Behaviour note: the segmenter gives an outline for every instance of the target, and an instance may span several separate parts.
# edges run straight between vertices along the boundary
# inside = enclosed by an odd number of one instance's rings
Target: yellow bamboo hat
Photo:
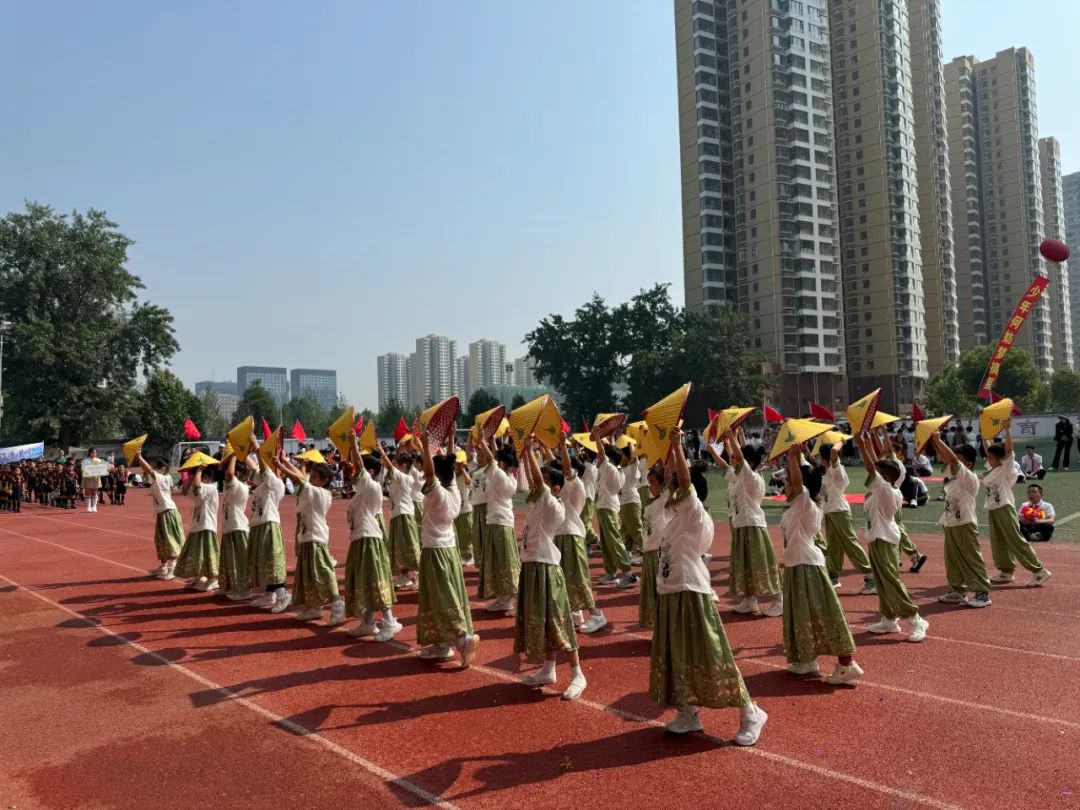
[[[916,423],[915,428],[915,448],[916,452],[921,452],[928,443],[934,434],[938,432],[953,418],[951,414],[945,416],[922,420]]]
[[[452,396],[425,410],[419,414],[413,428],[414,435],[422,430],[426,432],[432,445],[438,447],[444,445],[455,428],[457,417],[460,411],[460,399],[456,396]]]
[[[594,453],[599,453],[596,443],[592,440],[590,433],[576,433],[571,435],[572,441],[582,447]]]
[[[360,436],[359,441],[360,449],[362,454],[368,454],[376,452],[377,448],[377,441],[375,424],[373,420],[365,425]]]
[[[131,466],[134,462],[136,454],[140,452],[142,448],[145,444],[148,438],[148,434],[144,434],[123,444],[123,452],[127,466]]]
[[[296,458],[316,463],[325,464],[326,460],[322,453],[316,449],[313,448],[301,454]]]
[[[781,425],[768,458],[772,460],[785,453],[793,446],[801,444],[835,429],[833,425],[819,423],[809,419],[797,419],[789,418]]]
[[[343,457],[347,459],[356,421],[355,407],[350,405],[329,427],[327,435],[334,446]]]
[[[846,414],[853,433],[859,433],[870,428],[873,422],[881,396],[882,390],[878,388],[849,405],[846,410]]]
[[[482,413],[475,418],[474,424],[481,436],[485,439],[500,435],[499,430],[506,416],[506,407],[500,404],[496,407]]]
[[[273,460],[277,453],[279,444],[279,438],[281,427],[271,432],[270,436],[263,441],[258,450],[258,454],[267,468],[277,474]]]
[[[1003,398],[983,408],[979,416],[981,437],[988,442],[999,434],[1003,430],[1005,422],[1011,417],[1015,402],[1010,398]]]
[[[184,470],[213,465],[218,465],[220,461],[200,451],[194,453],[181,465],[180,470]]]
[[[558,448],[563,436],[563,421],[558,407],[553,398],[549,396],[534,427],[534,434],[539,442],[550,450],[554,450]]]
[[[227,435],[227,442],[231,447],[232,454],[236,455],[238,461],[245,461],[253,446],[254,426],[254,418],[250,416],[229,431]]]
[[[671,448],[671,432],[681,421],[692,383],[687,382],[670,394],[648,408],[644,413],[649,435],[645,444],[647,459],[649,466],[666,460]]]
[[[545,394],[511,411],[508,417],[509,431],[514,446],[519,454],[523,451],[526,441],[533,433],[550,398]]]
[[[900,421],[900,417],[883,412],[879,410],[874,415],[871,427],[876,428],[882,427],[895,422]]]
[[[592,431],[600,439],[606,438],[612,435],[627,422],[626,414],[620,413],[598,413],[593,422]]]

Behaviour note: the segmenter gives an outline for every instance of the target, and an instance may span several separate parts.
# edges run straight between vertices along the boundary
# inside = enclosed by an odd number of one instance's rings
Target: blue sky
[[[0,210],[19,209],[27,198],[65,210],[103,207],[136,242],[129,266],[145,280],[148,297],[171,308],[182,348],[172,367],[186,381],[231,378],[238,364],[337,368],[343,393],[360,407],[375,405],[375,356],[388,351],[409,351],[416,337],[434,331],[465,343],[483,337],[501,340],[518,356],[523,334],[548,312],[570,312],[594,291],[616,302],[655,282],[669,282],[681,301],[681,221],[672,3],[667,0],[545,0],[541,2],[315,2],[60,3],[41,0],[8,0],[0,5],[0,65],[9,78],[0,152]],[[1045,0],[1026,6],[1007,0],[943,0],[946,58],[965,53],[985,58],[1006,47],[1027,45],[1036,56],[1040,134],[1060,137],[1065,171],[1080,169],[1080,143],[1074,52],[1053,34],[1080,30],[1080,3]]]

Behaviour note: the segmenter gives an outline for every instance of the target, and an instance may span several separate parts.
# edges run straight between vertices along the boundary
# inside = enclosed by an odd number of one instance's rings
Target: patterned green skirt
[[[472,523],[473,532],[472,549],[474,561],[477,568],[481,568],[482,564],[484,545],[484,537],[486,530],[486,504],[473,504]]]
[[[736,597],[755,597],[781,593],[782,583],[771,539],[767,529],[762,527],[740,527],[732,529],[731,556],[731,567],[729,593]]]
[[[270,585],[284,585],[287,575],[284,542],[280,522],[269,522],[251,527],[248,542],[248,572],[251,588],[264,588]]]
[[[619,515],[624,544],[628,552],[641,552],[643,547],[642,522],[642,508],[640,503],[627,503],[620,506]]]
[[[225,592],[242,593],[248,591],[251,585],[249,573],[248,560],[249,534],[245,531],[233,531],[222,536],[221,543],[220,586]]]
[[[591,587],[591,578],[584,538],[571,535],[559,535],[554,538],[554,543],[561,555],[561,566],[563,571],[566,589],[570,605],[572,611],[595,609],[595,602]]]
[[[473,542],[473,528],[472,524],[473,516],[471,512],[459,514],[455,519],[454,526],[459,555],[465,560],[473,556],[472,548]]]
[[[387,540],[387,532],[385,519],[382,508],[380,508],[377,513],[376,518],[381,530],[381,536],[384,541]]]
[[[418,568],[420,553],[420,540],[418,526],[413,516],[408,514],[391,517],[389,539],[391,567],[394,572],[414,571]]]
[[[219,558],[218,539],[215,531],[205,530],[189,534],[177,559],[175,570],[175,574],[180,577],[189,578],[205,577],[210,580],[217,579],[219,571]]]
[[[578,648],[563,571],[560,565],[527,561],[521,568],[518,603],[516,609],[514,640],[514,653],[524,653],[528,661],[537,662],[544,660],[549,653],[562,651],[571,652]]]
[[[644,551],[639,583],[640,590],[639,603],[639,625],[650,629],[654,627],[657,607],[657,594],[656,581],[659,565],[659,550]]]
[[[585,503],[580,516],[586,531],[586,545],[594,545],[599,543],[599,538],[593,526],[593,520],[596,514],[595,499],[587,499]]]
[[[172,560],[178,556],[184,544],[185,537],[179,512],[175,508],[156,514],[154,540],[157,557],[160,561]]]
[[[422,646],[445,643],[455,643],[462,635],[471,635],[473,631],[470,604],[466,593],[460,558],[456,548],[423,548],[420,556],[417,625],[417,643]]]
[[[365,613],[389,609],[396,601],[392,580],[392,571],[386,544],[381,537],[355,539],[350,543],[346,563],[344,586],[344,599],[346,606],[346,615],[353,618],[364,618]]]
[[[855,647],[848,623],[825,566],[796,565],[785,568],[783,579],[784,606],[783,621],[784,648],[788,663],[810,663],[820,655],[847,656],[853,654]]]
[[[652,639],[649,689],[652,697],[660,706],[725,708],[748,706],[751,700],[730,649],[723,626],[711,595],[689,591],[658,595],[655,627]]]
[[[478,599],[489,599],[515,596],[518,592],[518,582],[521,566],[514,528],[488,524],[485,529],[483,540],[483,552],[480,558],[478,586]]]
[[[414,501],[413,514],[416,526],[419,527],[423,524],[424,509],[422,501]]]
[[[339,599],[339,593],[333,559],[326,543],[307,542],[299,544],[294,575],[293,603],[304,610],[320,608]]]

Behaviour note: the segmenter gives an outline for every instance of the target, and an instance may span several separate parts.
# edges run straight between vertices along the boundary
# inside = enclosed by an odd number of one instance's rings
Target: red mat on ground
[[[849,504],[863,504],[865,501],[865,495],[861,493],[845,493],[845,498]],[[782,502],[786,501],[786,496],[782,494],[779,495],[771,496],[766,500],[777,502]]]

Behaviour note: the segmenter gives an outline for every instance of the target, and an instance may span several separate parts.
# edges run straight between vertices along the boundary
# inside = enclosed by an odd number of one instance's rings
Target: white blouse
[[[330,491],[324,488],[305,483],[300,487],[297,497],[298,529],[297,542],[302,543],[316,543],[329,544],[329,530],[327,520],[327,516],[332,503],[332,495]]]
[[[486,505],[488,498],[486,484],[485,468],[479,466],[475,466],[470,471],[470,475],[472,479],[472,484],[469,500],[471,506]]]
[[[554,543],[554,539],[565,517],[565,506],[552,495],[549,488],[545,486],[535,493],[530,493],[521,541],[522,545],[521,562],[559,565],[562,556]]]
[[[583,482],[577,475],[572,473],[570,477],[566,479],[559,495],[559,499],[563,505],[565,515],[562,523],[556,533],[556,537],[565,535],[584,538],[586,534],[585,526],[580,516],[585,504],[585,490]]]
[[[734,528],[755,527],[767,528],[767,521],[761,504],[765,493],[764,477],[744,462],[735,471],[735,487],[729,492],[730,506],[732,512],[731,523]]]
[[[582,482],[584,486],[587,500],[595,501],[597,493],[598,481],[598,470],[595,463],[586,463],[582,476]]]
[[[1016,471],[1014,454],[1008,454],[997,467],[990,469],[982,479],[982,483],[985,490],[985,509],[990,510],[1008,506],[1015,508],[1015,496],[1013,488],[1018,478]]]
[[[619,497],[624,481],[623,471],[614,466],[609,460],[606,459],[598,465],[598,480],[596,502],[597,508],[618,512],[620,504]]]
[[[943,513],[938,524],[948,527],[954,527],[977,523],[976,502],[979,489],[979,481],[976,475],[961,462],[947,471],[950,479],[944,488],[945,499]]]
[[[866,543],[876,540],[880,540],[896,545],[901,541],[901,533],[895,518],[903,503],[903,497],[899,490],[883,478],[879,473],[875,472],[867,481],[868,491],[864,505],[866,521]]]
[[[467,483],[464,474],[455,474],[455,485],[461,500],[461,505],[459,511],[459,515],[471,514],[473,509],[470,497],[471,484]]]
[[[171,476],[158,474],[152,471],[150,480],[151,486],[151,496],[155,509],[156,514],[175,509],[176,505],[171,496],[173,482]]]
[[[250,526],[257,526],[269,523],[280,523],[280,503],[284,496],[286,490],[284,482],[270,470],[266,469],[260,473],[259,483],[254,487],[252,501],[253,505]]]
[[[848,474],[843,465],[838,460],[836,464],[827,464],[822,480],[823,509],[825,513],[851,512],[851,508],[845,496],[845,492],[850,482]]]
[[[389,477],[388,484],[388,490],[391,507],[390,518],[414,514],[414,507],[412,495],[413,482],[410,476],[392,465],[387,472]]]
[[[347,520],[350,530],[350,541],[366,538],[382,538],[382,528],[378,518],[382,508],[382,487],[366,471],[362,471],[354,483],[354,495],[350,500],[347,510]]]
[[[249,532],[249,522],[246,511],[250,490],[247,484],[233,477],[233,480],[225,482],[223,504],[223,534],[240,531],[240,532]]]
[[[493,462],[485,470],[488,496],[486,522],[489,525],[514,528],[513,498],[517,491],[517,481]]]
[[[638,490],[639,482],[640,478],[639,473],[639,469],[634,463],[621,468],[623,479],[623,484],[621,488],[619,497],[620,505],[629,504],[641,504],[641,499]]]
[[[454,531],[454,522],[459,512],[461,504],[461,497],[456,487],[446,487],[436,480],[424,485],[424,514],[421,530],[421,543],[424,548],[456,548],[456,535]]]
[[[661,533],[661,542],[656,583],[658,594],[671,594],[686,591],[708,594],[713,594],[709,573],[701,557],[709,550],[713,537],[713,522],[691,486],[687,491],[668,496],[666,507],[671,514]]]
[[[804,489],[789,504],[782,516],[780,525],[784,540],[783,564],[787,567],[799,565],[822,566],[826,564],[824,555],[814,540],[822,525],[823,512],[810,496],[808,490]]]
[[[669,521],[672,513],[666,509],[666,502],[669,493],[663,491],[656,497],[651,499],[645,506],[643,511],[644,551],[655,551],[660,548],[663,530]]]
[[[217,517],[219,498],[216,482],[195,487],[192,492],[194,503],[192,519],[189,529],[189,533],[204,531],[217,531]]]

